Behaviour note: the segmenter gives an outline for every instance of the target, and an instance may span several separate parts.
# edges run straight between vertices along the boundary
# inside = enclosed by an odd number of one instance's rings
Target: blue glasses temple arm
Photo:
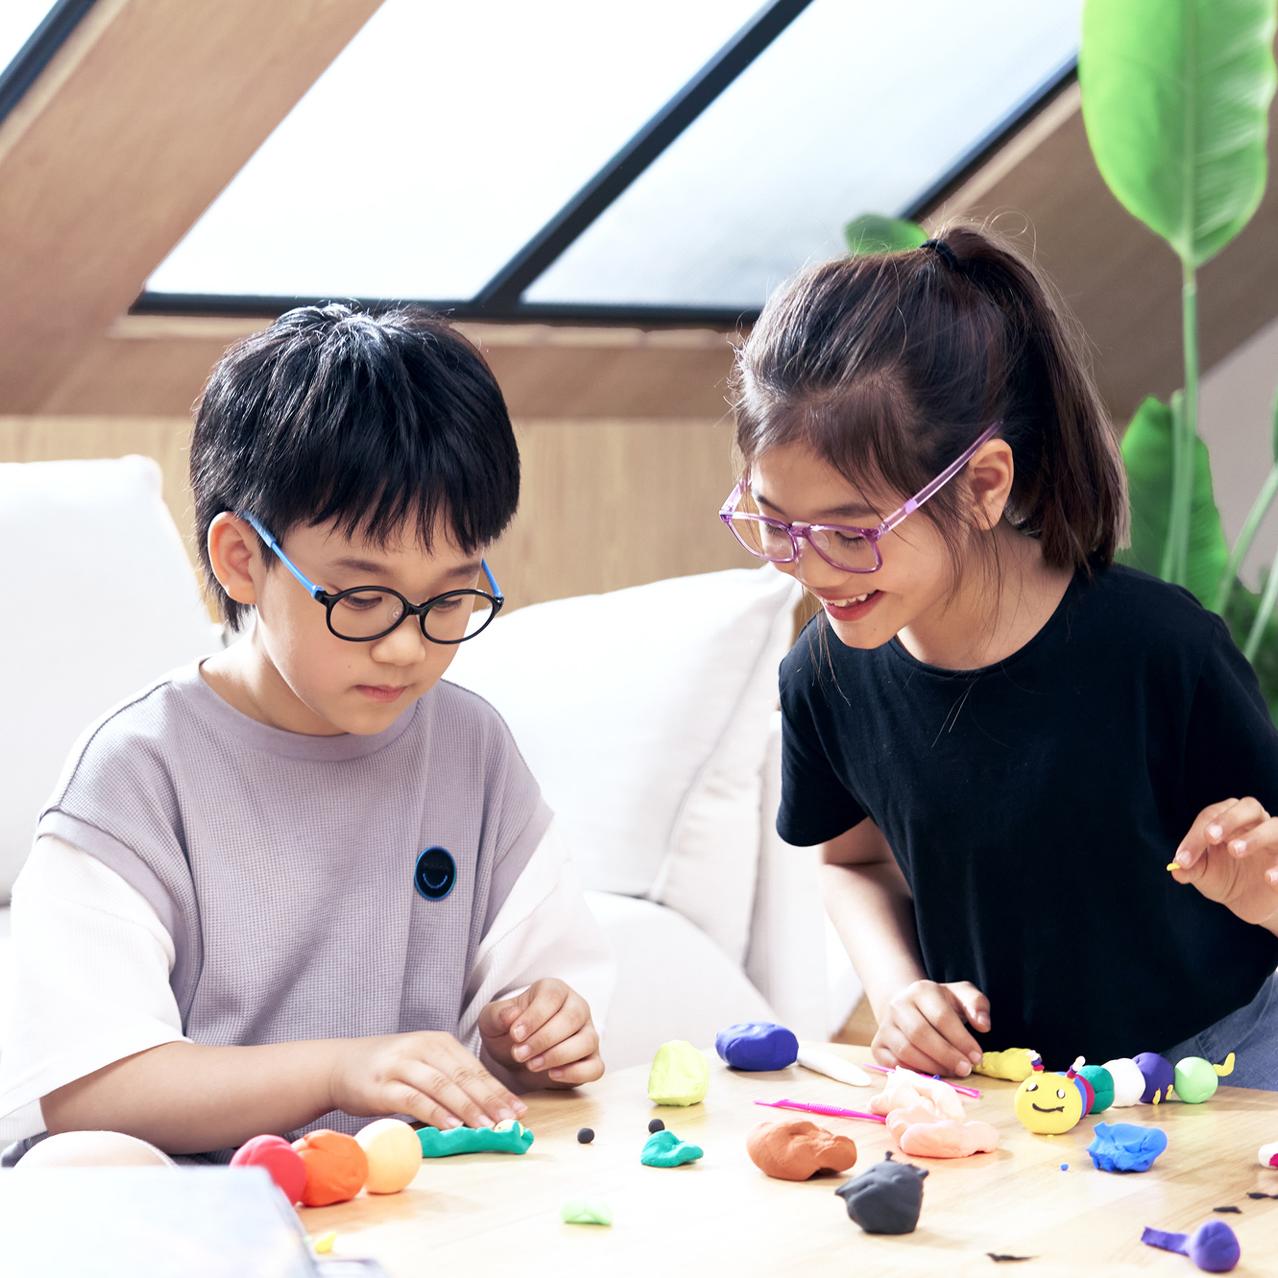
[[[502,592],[486,560],[482,559],[481,564],[492,594],[498,598],[504,599]]]
[[[246,520],[262,538],[286,567],[314,598],[318,598],[325,593],[322,588],[309,580],[292,562],[284,552],[275,538],[251,513],[243,512],[240,517]]]

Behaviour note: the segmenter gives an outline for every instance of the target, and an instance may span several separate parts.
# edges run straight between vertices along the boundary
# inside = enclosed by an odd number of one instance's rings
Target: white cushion
[[[0,774],[0,901],[5,901],[31,845],[37,815],[49,797],[72,745],[92,720],[163,672],[215,648],[214,631],[181,537],[162,498],[160,467],[150,458],[131,456],[119,459],[0,464],[0,575],[6,602],[0,632],[0,702],[5,708],[6,744]]]
[[[770,720],[777,698],[777,667],[790,642],[798,584],[767,566],[672,579],[634,588],[534,605],[498,618],[484,635],[460,649],[448,676],[482,694],[504,715],[559,821],[588,888],[655,900],[676,909],[697,924],[736,962],[743,960],[749,932],[760,837],[761,778]]]
[[[618,1069],[650,1061],[658,1046],[671,1039],[684,1039],[702,1048],[712,1043],[719,1030],[740,1021],[774,1019],[768,1003],[742,972],[705,934],[674,910],[644,900],[588,891],[587,902],[608,935],[617,959],[617,980],[605,1026],[601,1026],[604,1059],[609,1069]]]

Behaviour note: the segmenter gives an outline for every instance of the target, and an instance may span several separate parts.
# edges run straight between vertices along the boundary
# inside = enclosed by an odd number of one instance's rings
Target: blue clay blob
[[[1132,1124],[1111,1124],[1100,1122],[1094,1128],[1094,1138],[1087,1150],[1095,1167],[1106,1172],[1143,1172],[1148,1170],[1167,1147],[1168,1138],[1161,1129],[1144,1127]]]
[[[793,1032],[781,1025],[769,1022],[748,1022],[731,1026],[717,1034],[715,1045],[719,1056],[732,1068],[744,1071],[769,1071],[783,1069],[794,1063],[798,1054],[798,1041]]]

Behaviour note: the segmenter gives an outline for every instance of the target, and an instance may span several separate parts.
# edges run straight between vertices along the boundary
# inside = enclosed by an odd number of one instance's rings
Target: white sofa
[[[719,1028],[738,1020],[775,1017],[804,1037],[826,1037],[842,1025],[861,991],[820,909],[815,852],[781,845],[773,829],[779,779],[779,728],[775,705],[775,668],[790,639],[794,585],[767,569],[718,573],[526,608],[501,617],[481,639],[459,650],[450,677],[485,694],[503,712],[570,839],[594,909],[613,940],[619,962],[619,985],[605,1030],[606,1056],[615,1068],[645,1060],[662,1040],[679,1037],[707,1044]],[[0,789],[0,1026],[8,998],[8,892],[29,848],[33,821],[80,729],[95,716],[156,674],[212,649],[218,641],[149,458],[0,465],[0,577],[41,622],[27,630],[0,628],[0,695],[9,722]]]

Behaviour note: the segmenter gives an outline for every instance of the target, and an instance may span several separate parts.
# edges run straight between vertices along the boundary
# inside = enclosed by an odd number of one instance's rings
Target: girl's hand
[[[1171,869],[1177,882],[1193,884],[1205,897],[1224,905],[1245,922],[1272,926],[1278,919],[1278,818],[1271,817],[1255,798],[1249,797],[1212,804],[1199,814],[1174,857]]]
[[[600,1042],[586,1001],[560,979],[538,980],[517,996],[489,1003],[480,1013],[479,1032],[490,1057],[506,1067],[535,1074],[544,1073],[552,1082],[565,1086],[576,1086],[599,1079],[605,1070],[599,1052]],[[544,1080],[533,1084],[545,1086]]]
[[[901,1065],[921,1073],[966,1076],[981,1059],[982,1050],[967,1029],[968,1024],[983,1032],[990,1028],[989,1002],[985,995],[969,982],[939,983],[919,979],[905,987],[891,1000],[880,1020],[872,1045],[873,1055],[879,1063],[890,1066]]]
[[[356,1116],[404,1114],[442,1130],[461,1126],[482,1127],[522,1117],[527,1107],[492,1076],[451,1034],[430,1031],[335,1041],[336,1053],[330,1077],[331,1107]]]

